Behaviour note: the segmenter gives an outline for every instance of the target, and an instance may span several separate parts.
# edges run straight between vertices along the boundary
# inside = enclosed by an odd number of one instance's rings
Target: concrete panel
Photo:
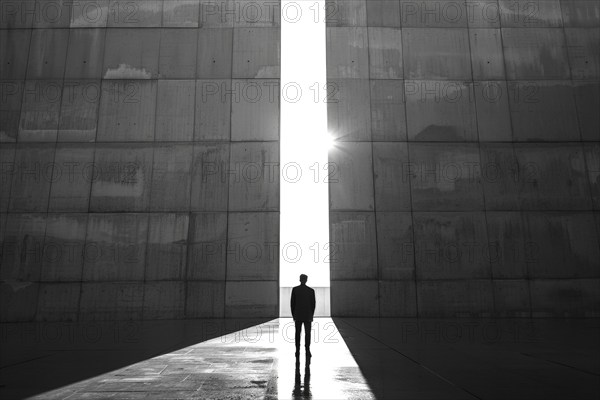
[[[28,52],[23,50],[29,48],[31,37],[31,30],[6,30],[0,37],[0,48],[2,48],[3,55],[2,56],[3,60],[0,64],[0,75],[2,80],[9,79],[25,79],[27,70]]]
[[[327,28],[327,78],[368,78],[369,74],[368,45],[368,34],[366,28],[344,27],[339,28]]]
[[[510,94],[507,85],[505,81],[478,81],[474,83],[475,100],[477,115],[477,123],[479,140],[482,142],[489,141],[504,141],[508,142],[512,141],[512,136],[511,117],[509,107],[509,98]]]
[[[15,155],[14,171],[12,174],[12,182],[10,196],[9,211],[16,212],[30,211],[33,212],[47,212],[49,196],[52,178],[53,166],[55,151],[53,147],[38,145],[18,146]]]
[[[379,304],[381,317],[417,317],[416,292],[416,286],[414,281],[379,281]]]
[[[239,12],[235,12],[235,7],[234,0],[224,0],[216,3],[214,0],[200,0],[199,5],[200,10],[199,15],[199,28],[231,28],[234,26],[234,22],[241,23],[241,17]]]
[[[570,26],[583,27],[600,26],[600,4],[595,0],[571,0],[567,1],[562,1],[561,6],[563,21],[565,26]]]
[[[31,28],[33,24],[33,20],[35,19],[35,0],[23,0],[16,2],[8,2],[3,0],[2,3],[3,11],[0,17],[0,28],[3,29],[7,28],[11,29],[18,28]]]
[[[375,214],[366,212],[331,212],[330,217],[330,271],[332,280],[367,279],[377,279],[378,275]]]
[[[79,317],[80,321],[102,320],[137,320],[142,319],[142,309],[144,292],[144,288],[143,284],[137,283],[122,283],[118,282],[98,283],[87,283],[83,282],[81,291],[80,310]]]
[[[502,32],[507,79],[568,79],[570,75],[567,51],[563,29],[541,28],[503,28]]]
[[[531,281],[531,291],[532,313],[532,317],[598,317],[600,310],[599,306],[600,302],[600,280],[595,279],[585,280],[539,280]]]
[[[15,166],[14,162],[15,158],[15,151],[16,145],[12,144],[3,144],[0,147],[0,170],[0,215],[5,215],[8,209],[10,198],[11,187],[13,178],[13,174],[15,170]],[[2,229],[0,229],[0,236],[2,233]]]
[[[146,281],[162,280],[180,280],[185,278],[187,241],[189,218],[187,214],[180,214],[162,213],[149,215],[149,226],[146,257],[145,278]]]
[[[597,28],[565,28],[566,43],[568,48],[569,62],[573,79],[594,79],[598,80],[600,77],[600,56],[597,51],[600,46],[600,30]]]
[[[367,11],[366,0],[325,0],[325,10],[320,10],[325,12],[325,22],[328,27],[357,26],[363,27],[366,26],[367,20]]]
[[[1,279],[11,287],[15,291],[20,290],[30,285],[32,281],[39,281],[43,259],[44,239],[46,224],[46,216],[43,214],[8,214],[4,231],[4,236],[2,252],[2,268],[0,272]]]
[[[369,59],[370,79],[403,79],[402,58],[402,41],[400,29],[386,28],[368,28]]]
[[[573,88],[570,81],[539,81],[535,82],[510,82],[508,87],[511,94],[509,97],[514,137],[515,141],[578,141],[580,137],[577,118],[577,111],[575,107]]]
[[[582,147],[578,144],[544,144],[524,145],[515,145],[515,151],[522,176],[519,182],[520,186],[519,197],[521,208],[527,210],[592,210],[589,184],[586,174],[585,160]]]
[[[81,283],[49,283],[40,285],[38,299],[37,312],[35,318],[38,321],[77,321],[78,317],[80,292],[81,292]]]
[[[170,0],[163,3],[163,12],[162,23],[163,27],[198,28],[199,12],[199,0]]]
[[[280,29],[276,28],[235,28],[233,36],[233,78],[255,78],[259,79],[278,78],[280,75]]]
[[[85,214],[79,214],[72,213],[68,214],[49,214],[46,225],[45,234],[43,256],[43,264],[41,272],[41,280],[48,282],[77,282],[81,281],[82,273],[82,262],[85,255],[85,241],[88,216]]]
[[[108,0],[79,0],[72,3],[71,11],[70,28],[83,27],[88,27],[86,28],[95,27],[106,27],[109,14],[108,7]]]
[[[193,148],[189,145],[165,145],[154,147],[154,151],[152,173],[152,181],[150,197],[150,205],[149,209],[153,211],[188,211],[190,202],[191,178],[190,170],[191,170],[193,155]]]
[[[493,285],[494,307],[495,315],[499,317],[524,318],[529,318],[531,315],[531,310],[529,284],[527,280],[494,280]]]
[[[144,277],[144,270],[148,223],[148,215],[144,214],[90,214],[88,222],[84,258],[83,281],[142,281]]]
[[[468,21],[468,26],[471,28],[499,28],[501,24],[501,20],[500,11],[497,0],[466,0],[466,5]]]
[[[66,144],[57,147],[53,166],[52,180],[49,203],[49,211],[54,212],[87,212],[89,208],[90,190],[94,176],[93,171],[94,153],[94,149],[93,145],[86,145]]]
[[[233,80],[231,84],[233,92],[231,111],[231,141],[250,141],[255,140],[268,141],[279,140],[280,113],[279,109],[280,95],[279,82],[276,80]]]
[[[197,33],[197,29],[162,29],[160,33],[160,52],[158,69],[160,78],[195,78],[196,69]]]
[[[69,34],[69,30],[65,29],[37,29],[32,31],[31,42],[27,67],[27,75],[28,79],[54,79],[62,78],[64,74]]]
[[[225,318],[269,317],[276,318],[278,314],[278,285],[276,281],[266,281],[240,282],[232,281],[226,283],[225,306]]]
[[[536,213],[531,212],[523,214],[525,223],[526,240],[529,244],[528,265],[530,276],[538,278],[598,278],[600,274],[600,256],[598,246],[598,235],[592,213]]]
[[[379,212],[377,215],[377,252],[379,271],[379,279],[388,280],[409,280],[414,279],[415,274],[414,257],[414,247],[412,217],[410,213],[406,212]]]
[[[188,244],[187,267],[187,280],[225,280],[227,251],[227,213],[198,213],[191,215]]]
[[[138,28],[143,27],[160,27],[162,18],[163,0],[132,0],[125,2],[118,0],[110,0],[109,5],[108,27]]]
[[[500,29],[470,29],[469,32],[471,55],[471,59],[473,71],[473,78],[478,80],[505,79],[503,51],[502,53],[502,41]]]
[[[0,143],[7,142],[15,142],[17,139],[19,129],[21,114],[21,109],[23,101],[23,91],[25,86],[25,82],[16,80],[0,80],[0,84],[3,94],[0,98]]]
[[[371,143],[364,143],[348,142],[346,143],[338,142],[335,148],[329,151],[330,175],[329,181],[330,203],[330,210],[374,210],[374,204],[373,168],[372,147]]]
[[[418,311],[420,317],[487,317],[491,316],[494,307],[493,300],[493,292],[492,285],[490,280],[464,280],[462,281],[427,281],[417,282],[417,293]]]
[[[593,205],[595,210],[600,210],[600,144],[586,144],[584,148],[584,153],[589,181]]]
[[[481,178],[481,167],[478,146],[474,144],[445,143],[410,143],[409,148],[409,155],[413,171],[411,182],[412,205],[414,210],[430,211],[435,210],[463,210],[467,211],[482,210],[484,206]]]
[[[480,146],[481,166],[485,205],[487,210],[518,210],[520,202],[519,200],[520,184],[531,172],[533,165],[525,166],[524,171],[520,168],[512,143],[482,143]]]
[[[242,143],[232,143],[227,174],[229,183],[229,211],[275,211],[279,209],[279,144],[275,142],[268,143],[262,142],[246,142]]]
[[[600,83],[596,82],[574,82],[574,93],[581,137],[585,141],[600,141],[600,119],[597,110],[600,109]]]
[[[331,315],[338,317],[379,317],[378,282],[374,280],[364,281],[341,281],[331,280]]]
[[[103,72],[104,79],[148,79],[157,78],[158,72],[160,33],[160,29],[108,29],[106,35],[106,45],[104,57]]]
[[[150,197],[153,148],[141,145],[130,145],[126,147],[118,145],[105,145],[96,149],[93,173],[90,203],[90,211],[96,212],[109,211],[144,211],[148,208]]]
[[[472,79],[471,70],[471,61],[469,55],[469,38],[467,29],[444,28],[421,29],[417,28],[404,28],[402,34],[405,77],[411,79]],[[441,53],[445,57],[440,57]]]
[[[187,282],[186,307],[186,318],[224,318],[225,302],[225,282]]]
[[[25,82],[19,129],[19,142],[26,142],[31,141],[36,142],[56,142],[63,85],[63,81],[45,80],[32,80]]]
[[[63,86],[61,107],[57,141],[62,142],[92,142],[96,139],[99,107],[102,90],[100,80],[66,80]]]
[[[70,31],[68,48],[66,62],[65,78],[69,79],[100,79],[102,76],[102,71],[105,43],[106,29],[71,29]]]
[[[408,28],[415,27],[419,28],[434,27],[450,27],[454,28],[467,26],[468,15],[464,2],[460,1],[450,0],[421,1],[407,0],[400,0],[400,7],[402,26]]]
[[[71,14],[71,9],[73,2],[69,0],[54,0],[50,1],[46,0],[36,0],[36,16],[33,22],[33,28],[64,28],[69,27]]]
[[[489,240],[488,251],[492,269],[492,277],[495,279],[524,279],[528,278],[527,264],[531,262],[535,261],[535,255],[540,244],[528,241],[525,230],[521,214],[517,212],[486,212],[487,231]]]
[[[395,27],[399,28],[401,26],[400,19],[400,3],[396,0],[366,0],[367,20],[367,25],[370,27]]]
[[[228,201],[229,185],[228,181],[230,176],[228,172],[230,150],[228,144],[195,144],[194,148],[193,161],[191,173],[192,177],[192,185],[190,205],[191,211],[227,211],[228,205]]]
[[[397,80],[372,80],[371,85],[370,98],[371,102],[370,106],[371,114],[371,133],[373,141],[406,141],[406,121],[404,91],[404,82]]]
[[[235,16],[233,22],[235,27],[278,27],[281,23],[281,9],[279,1],[266,1],[246,0],[226,0],[218,4],[218,12],[226,15],[228,10],[235,9]],[[293,11],[288,11],[290,14],[290,19],[293,19],[292,15]],[[222,20],[226,21],[227,17],[223,16]]]
[[[20,322],[33,321],[36,313],[38,292],[39,285],[36,283],[25,283],[3,282],[0,285],[0,321],[5,322]]]
[[[144,288],[143,318],[152,320],[159,319],[180,319],[184,317],[185,297],[185,282],[179,281],[173,281],[169,282],[159,282],[145,283]]]
[[[233,29],[198,29],[197,72],[197,78],[231,78],[232,74],[233,40]]]
[[[375,206],[377,211],[410,211],[411,206],[410,187],[410,163],[408,157],[407,143],[373,143],[373,162],[375,185]]]
[[[364,79],[343,79],[333,80],[329,79],[327,86],[328,132],[338,141],[368,141],[371,137],[370,84],[368,80]]]
[[[117,141],[121,142],[134,141],[150,141],[154,140],[154,134],[157,88],[157,81],[125,80],[120,81],[114,80],[103,80],[99,117],[97,141]]]
[[[227,236],[227,280],[243,280],[248,281],[277,280],[279,273],[278,267],[279,263],[279,213],[229,213]]]
[[[405,81],[406,107],[408,136],[409,140],[418,141],[474,141],[478,140],[477,131],[477,119],[475,115],[474,88],[469,82],[451,81]]]
[[[562,26],[561,6],[562,1],[558,0],[529,1],[525,0],[498,0],[500,10],[502,27],[521,27],[525,28],[546,27],[558,27]]]
[[[197,141],[210,140],[230,140],[231,121],[232,85],[231,81],[223,80],[196,80],[195,123],[195,129],[194,138]]]
[[[487,236],[485,214],[481,212],[467,212],[463,213],[414,213],[414,231],[416,274],[418,279],[477,279],[490,278],[491,274],[489,250],[490,246]]]
[[[194,132],[195,92],[196,83],[192,80],[158,80],[158,87],[155,136],[157,141],[192,141]]]

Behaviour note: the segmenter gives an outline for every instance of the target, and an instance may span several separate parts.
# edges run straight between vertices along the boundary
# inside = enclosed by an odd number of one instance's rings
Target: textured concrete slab
[[[17,292],[40,280],[41,270],[43,262],[44,238],[46,227],[46,214],[8,214],[5,221],[6,225],[3,233],[2,268],[0,272],[2,279],[10,288],[10,293]],[[17,299],[28,291],[17,294]],[[19,315],[18,309],[10,315]],[[35,308],[32,303],[27,309],[31,307]]]
[[[102,28],[106,27],[109,14],[108,8],[109,0],[81,0],[72,3],[71,9],[70,28],[85,27],[89,28],[94,27]]]
[[[230,80],[196,80],[195,124],[194,137],[195,141],[211,140],[215,141],[230,140],[231,136],[231,114],[232,92],[232,84]]]
[[[368,48],[368,33],[366,28],[358,27],[341,27],[337,28],[327,28],[327,78],[368,78],[369,71]]]
[[[196,84],[194,80],[159,80],[158,83],[156,120],[155,137],[156,141],[192,141],[194,132],[195,94],[195,88]]]
[[[66,144],[57,146],[53,165],[52,178],[48,211],[55,212],[86,212],[89,210],[91,187],[94,177],[94,149],[93,145]]]
[[[42,261],[43,262],[40,279],[46,282],[77,282],[81,281],[82,275],[82,260],[85,254],[86,249],[85,244],[88,218],[86,214],[74,213],[67,214],[49,214],[46,224]],[[54,310],[55,313],[60,310]]]
[[[377,279],[378,270],[377,261],[377,251],[375,217],[374,213],[364,212],[330,212],[330,272],[332,280],[371,279]],[[338,310],[351,309],[351,304],[346,307],[338,306]],[[332,314],[341,315],[335,314],[332,295]],[[338,296],[334,290],[332,284],[332,293]],[[339,303],[344,305],[344,300]]]
[[[514,151],[513,143],[482,143],[480,146],[480,152],[482,171],[482,182],[484,193],[486,210],[518,210],[520,205],[519,196],[521,182],[528,178],[532,173],[535,167],[530,163],[523,165],[519,165],[517,157]]]
[[[63,85],[60,115],[57,142],[93,142],[96,138],[100,100],[102,92],[101,80],[65,80]]]
[[[186,292],[186,316],[190,318],[223,318],[225,307],[225,282],[210,282],[188,281]]]
[[[59,80],[29,80],[25,82],[19,128],[18,141],[23,142],[52,142],[56,141],[59,120],[60,108],[63,86],[63,82]]]
[[[468,18],[467,11],[464,2],[459,2],[451,0],[420,1],[408,0],[400,0],[400,9],[402,20],[402,26],[409,28],[455,27],[466,27]]]
[[[256,140],[267,141],[275,141],[279,139],[280,116],[280,110],[279,106],[280,100],[279,82],[275,79],[263,80],[256,79],[240,80],[235,80],[231,81],[232,88],[231,105],[231,141],[252,141]]]
[[[148,214],[91,214],[88,220],[84,258],[83,275],[83,282],[96,281],[143,281],[148,227]],[[102,295],[88,300],[100,304],[104,301],[108,301]],[[82,314],[86,311],[82,308]]]
[[[445,141],[454,142],[477,141],[477,119],[475,113],[474,86],[468,82],[439,80],[434,80],[405,81],[406,106],[408,137],[410,141]]]
[[[69,34],[69,30],[65,29],[36,29],[32,31],[31,40],[31,44],[29,48],[29,59],[27,65],[27,75],[28,79],[57,79],[62,78],[65,72],[65,66]]]
[[[400,29],[386,28],[368,28],[368,34],[369,56],[369,71],[371,79],[403,79],[402,58],[402,38]]]
[[[469,38],[467,29],[457,28],[432,28],[427,30],[418,28],[404,28],[402,34],[405,78],[410,79],[472,79],[471,68],[471,63],[469,55]],[[444,54],[443,58],[438,56]]]
[[[138,320],[142,318],[143,293],[144,289],[143,284],[138,283],[118,282],[101,282],[97,283],[86,282],[82,283],[80,305],[80,321],[103,321],[101,320],[113,321],[137,319]]]
[[[278,311],[277,297],[278,289],[278,285],[276,281],[228,281],[225,290],[225,318],[242,318],[255,317],[276,316]]]
[[[368,141],[371,137],[371,113],[369,109],[370,105],[370,85],[368,80],[364,79],[328,79],[327,90],[328,130],[335,140],[340,141]]]
[[[221,15],[221,21],[227,21],[229,13],[235,27],[279,27],[281,24],[281,6],[279,1],[232,0],[226,0],[218,4],[215,11]],[[215,13],[214,4],[210,6],[207,11]],[[290,19],[293,14],[293,11],[290,11]],[[230,11],[235,9],[235,14]],[[214,8],[211,11],[211,6]]]
[[[410,185],[410,164],[408,156],[407,143],[373,143],[373,163],[375,186],[375,206],[377,211],[409,211],[411,208]]]
[[[540,279],[531,282],[531,298],[532,306],[535,311],[531,314],[535,317],[588,317],[597,316],[599,312],[597,299],[599,294],[598,289],[599,280],[595,279],[585,280],[575,279],[571,280],[565,279],[556,279],[548,280]]]
[[[17,2],[10,2],[3,0],[3,15],[0,19],[0,28],[4,29],[6,28],[10,29],[21,28],[31,28],[36,14],[36,9],[35,0],[24,0]]]
[[[158,70],[158,74],[159,78],[177,79],[190,78],[194,78],[196,71],[196,53],[198,46],[197,42],[198,38],[198,33],[196,29],[162,29],[160,32],[160,44]]]
[[[574,1],[561,2],[561,8],[563,20],[565,26],[576,26],[581,27],[600,26],[600,6],[595,0],[572,0]]]
[[[40,285],[38,297],[38,304],[36,316],[36,321],[77,321],[78,317],[79,300],[81,288],[81,283],[46,283]]]
[[[201,280],[210,281],[225,280],[226,275],[227,237],[228,222],[226,213],[193,213],[190,218],[190,224],[188,242],[187,267],[186,274],[188,280]],[[199,313],[203,313],[202,304],[194,306],[198,308]]]
[[[371,118],[371,135],[373,141],[406,141],[406,120],[404,92],[404,82],[399,80],[371,80],[370,102]]]
[[[348,143],[338,142],[334,149],[330,151],[329,155],[330,171],[330,201],[330,210],[340,211],[349,210],[374,210],[374,199],[373,172],[372,145],[368,143],[346,142]]]
[[[516,27],[532,28],[539,27],[558,27],[562,25],[561,6],[562,1],[556,0],[546,0],[533,2],[529,2],[525,0],[498,0],[502,26],[507,28]]]
[[[475,99],[477,115],[477,124],[479,141],[483,142],[492,141],[497,141],[508,142],[512,141],[513,135],[511,123],[511,116],[509,108],[509,98],[511,94],[505,81],[475,81],[473,90],[475,94]]]
[[[71,12],[72,1],[66,0],[46,1],[48,0],[36,0],[35,7],[35,17],[33,21],[33,28],[64,28],[69,27]]]
[[[474,144],[458,143],[410,143],[409,148],[410,166],[413,170],[411,174],[411,192],[413,209],[426,211],[441,210],[463,210],[468,211],[483,210],[484,206],[481,178],[481,167],[478,146]]]
[[[0,172],[0,215],[6,216],[10,200],[10,195],[13,175],[15,163],[14,162],[16,145],[3,143],[0,149],[0,158],[2,161],[0,164],[1,169]],[[0,236],[2,233],[2,229],[0,229]],[[5,222],[4,219],[1,221]]]
[[[171,0],[163,2],[163,12],[162,23],[163,27],[174,27],[197,28],[199,19],[199,8],[200,4],[199,0]]]
[[[600,79],[600,57],[595,50],[600,46],[600,31],[596,28],[565,28],[566,44],[568,48],[569,62],[571,70],[571,76],[575,79],[596,80]]]
[[[277,211],[279,207],[279,144],[275,142],[242,142],[231,144],[229,164],[219,166],[228,169],[224,172],[228,176],[229,190],[229,211]]]
[[[379,294],[378,291],[378,282],[375,280],[331,280],[331,291],[337,294],[331,298],[331,308],[332,314],[341,317],[349,317],[363,315],[371,315],[376,316],[379,314],[377,298]]]
[[[229,182],[230,176],[227,172],[229,168],[230,151],[229,144],[216,144],[195,144],[191,174],[192,174],[192,184],[190,204],[191,211],[227,211],[228,205]]]
[[[29,48],[32,32],[31,30],[8,30],[3,32],[3,34],[0,38],[0,46],[3,50],[3,61],[0,65],[0,75],[2,80],[13,79],[25,79],[27,70],[28,52],[22,50]]]
[[[505,317],[528,318],[531,316],[531,309],[529,287],[529,282],[526,280],[501,279],[503,280],[493,280],[494,311],[496,316]]]
[[[219,79],[222,78],[231,78],[232,74],[233,44],[233,29],[220,28],[222,29],[198,29],[197,72],[196,77],[201,78]]]
[[[190,170],[192,165],[193,155],[193,147],[188,145],[164,145],[154,147],[154,151],[152,169],[149,210],[156,211],[188,211],[190,207],[191,177]]]
[[[473,71],[473,79],[478,80],[482,80],[505,79],[503,50],[501,33],[500,29],[469,29],[470,47],[471,59]]]
[[[493,311],[493,288],[490,280],[458,280],[450,281],[438,280],[436,281],[417,281],[417,299],[419,310],[419,314],[423,316],[442,315],[446,317],[487,317],[491,315]]]
[[[107,26],[110,27],[136,28],[147,27],[160,27],[162,18],[163,0],[134,0],[124,3],[118,0],[110,0],[109,7],[110,12]]]
[[[589,144],[584,147],[584,154],[586,162],[587,170],[590,186],[590,190],[592,198],[592,202],[595,210],[600,210],[600,144]]]
[[[212,0],[200,0],[199,5],[199,28],[232,28],[236,22],[240,23],[242,16],[238,13],[236,13],[235,0],[224,0],[221,2],[216,2]]]
[[[170,281],[168,282],[157,282],[147,283],[144,287],[144,302],[143,315],[145,319],[178,319],[182,318],[184,314],[185,294],[185,282],[179,281]]]
[[[100,79],[102,76],[102,70],[104,54],[106,29],[69,29],[68,49],[66,59],[65,78],[78,79]]]
[[[186,247],[188,235],[189,216],[186,214],[162,213],[160,214],[150,214],[148,222],[148,234],[146,255],[145,276],[145,281],[164,280],[181,280],[185,278],[186,274],[186,266],[187,260]]]
[[[12,172],[12,182],[10,194],[10,200],[8,210],[11,212],[47,212],[52,178],[55,149],[52,147],[40,145],[28,145],[17,147],[14,160],[14,172]]]
[[[232,57],[233,67],[232,73],[233,78],[252,78],[261,79],[278,78],[280,75],[280,30],[277,28],[235,28],[233,35],[233,53]]]
[[[370,0],[366,2],[367,16],[367,25],[370,27],[395,27],[399,28],[401,26],[400,19],[400,3],[396,0]]]
[[[5,322],[17,322],[32,321],[35,316],[37,305],[37,301],[39,289],[39,284],[29,282],[21,284],[19,283],[15,284],[11,282],[5,283],[0,283],[0,310],[2,311],[0,315],[0,321]]]
[[[467,0],[465,4],[467,12],[468,24],[469,28],[500,28],[501,22],[500,8],[499,8],[497,0]]]
[[[456,280],[483,279],[491,277],[490,258],[489,251],[490,246],[487,234],[485,216],[484,212],[442,213],[425,212],[414,214],[414,231],[416,275],[418,280],[439,279]]]
[[[596,110],[600,107],[600,82],[586,82],[580,81],[578,82],[574,82],[574,89],[575,100],[579,122],[579,126],[582,140],[587,141],[600,141],[600,120],[597,116]]]
[[[21,108],[23,101],[23,91],[25,86],[24,82],[16,80],[0,80],[0,85],[2,88],[3,95],[0,99],[0,143],[9,142],[16,142],[19,130],[21,114]]]
[[[379,278],[383,280],[414,280],[415,274],[415,258],[412,215],[408,212],[378,212],[376,217],[377,237],[377,256],[378,262]],[[383,305],[385,301],[380,302]]]
[[[518,212],[503,211],[489,212],[486,212],[486,222],[489,245],[487,251],[492,269],[492,277],[495,279],[525,279],[529,276],[528,263],[535,262],[540,244],[536,243],[526,234],[523,216]],[[498,297],[497,300],[502,300],[507,301],[510,299],[503,297]]]
[[[158,77],[160,36],[161,32],[159,29],[108,29],[106,35],[106,46],[104,55],[103,74],[103,79],[150,79]],[[121,3],[121,7],[126,3]]]
[[[227,239],[227,261],[226,276],[228,281],[246,281],[276,280],[279,274],[278,268],[279,264],[279,213],[230,213],[228,218]]]
[[[101,146],[96,148],[94,164],[90,171],[93,177],[90,201],[90,211],[98,212],[113,211],[121,212],[126,211],[142,211],[148,208],[150,201],[153,148],[145,145],[133,145],[125,147],[113,144]]]
[[[411,280],[407,281],[379,281],[380,317],[413,317],[417,315],[416,292],[416,285],[414,281]]]
[[[362,27],[366,26],[367,19],[367,11],[366,0],[326,0],[325,10],[325,20],[328,27],[336,27],[358,26]]]

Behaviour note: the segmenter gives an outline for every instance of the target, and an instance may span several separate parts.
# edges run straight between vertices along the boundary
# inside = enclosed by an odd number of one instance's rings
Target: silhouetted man
[[[307,358],[311,356],[310,350],[311,332],[311,323],[313,319],[316,303],[314,290],[306,285],[307,275],[301,273],[300,278],[301,285],[294,287],[291,296],[291,310],[293,318],[295,322],[295,341],[296,351],[295,356],[299,358],[300,342],[300,338],[302,326],[304,324],[305,336],[305,346]]]

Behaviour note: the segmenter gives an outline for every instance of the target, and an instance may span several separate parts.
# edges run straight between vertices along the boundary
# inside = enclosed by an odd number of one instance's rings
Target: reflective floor
[[[111,398],[128,399],[497,399],[517,398],[522,399],[597,399],[600,394],[600,320],[443,320],[320,318],[314,321],[311,349],[313,356],[308,363],[303,352],[297,364],[293,346],[294,327],[291,319],[282,318],[269,321],[249,320],[217,320],[65,324],[61,323],[1,324],[0,398],[87,399]]]

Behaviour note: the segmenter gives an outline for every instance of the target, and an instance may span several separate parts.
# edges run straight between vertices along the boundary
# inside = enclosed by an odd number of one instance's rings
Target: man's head
[[[303,285],[304,284],[307,282],[307,277],[308,279],[307,275],[303,274],[301,274],[300,277],[300,281]]]

